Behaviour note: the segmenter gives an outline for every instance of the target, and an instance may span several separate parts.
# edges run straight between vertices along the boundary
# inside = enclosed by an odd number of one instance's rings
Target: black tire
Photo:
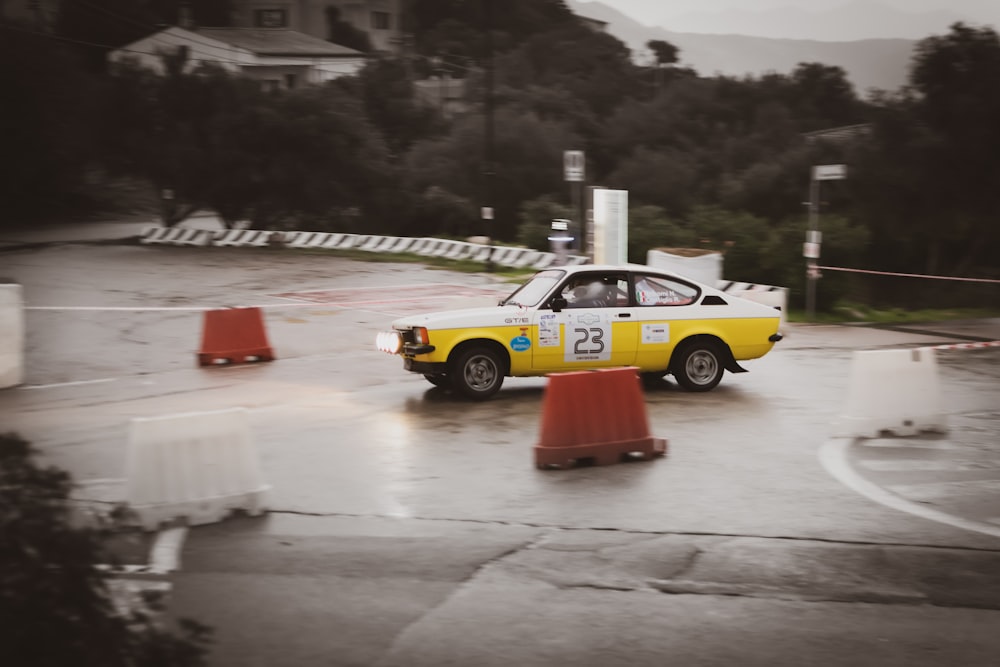
[[[706,392],[712,390],[719,384],[725,370],[721,353],[717,344],[707,341],[695,341],[683,345],[675,354],[671,367],[671,371],[679,385],[690,392]]]
[[[447,374],[424,374],[424,378],[433,385],[439,387],[447,387],[449,384],[449,378]]]
[[[475,400],[485,400],[494,395],[501,387],[505,376],[506,368],[499,353],[489,347],[481,346],[473,346],[461,350],[455,358],[449,375],[454,389],[462,395]]]

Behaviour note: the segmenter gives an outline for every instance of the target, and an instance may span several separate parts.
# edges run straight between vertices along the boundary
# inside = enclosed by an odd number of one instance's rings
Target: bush
[[[72,510],[68,499],[72,484],[69,474],[54,467],[39,467],[34,461],[35,452],[27,442],[14,434],[0,435],[0,571],[0,624],[5,638],[1,651],[5,664],[38,667],[192,667],[204,665],[210,629],[192,621],[181,620],[179,637],[162,626],[155,614],[160,610],[157,598],[146,596],[141,609],[122,612],[117,611],[109,594],[108,573],[98,567],[99,563],[114,563],[104,546],[112,526],[78,527],[72,525]]]

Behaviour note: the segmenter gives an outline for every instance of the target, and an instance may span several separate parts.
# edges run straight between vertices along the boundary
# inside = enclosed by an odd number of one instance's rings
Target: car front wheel
[[[725,370],[718,346],[709,342],[694,342],[686,345],[677,353],[677,357],[672,365],[672,372],[677,382],[688,391],[699,392],[709,391],[718,385]]]
[[[500,355],[496,352],[486,347],[471,347],[460,352],[454,362],[453,371],[449,373],[455,390],[468,397],[477,400],[484,400],[492,396],[500,389],[503,382],[505,370]]]
[[[433,385],[439,387],[446,387],[448,384],[448,376],[445,374],[424,374],[424,378]]]

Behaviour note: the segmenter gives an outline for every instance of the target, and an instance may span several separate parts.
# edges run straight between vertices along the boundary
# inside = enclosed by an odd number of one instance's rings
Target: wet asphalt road
[[[180,571],[171,575],[173,612],[202,619],[218,629],[214,665],[381,664],[994,664],[1000,608],[1000,350],[947,350],[937,353],[950,429],[945,435],[853,441],[835,440],[853,350],[937,345],[1000,337],[997,320],[924,326],[910,331],[792,324],[776,350],[707,394],[685,394],[669,382],[645,389],[651,434],[669,439],[670,455],[657,461],[565,471],[539,471],[532,466],[545,379],[513,379],[492,402],[471,405],[402,371],[398,360],[372,350],[372,335],[401,313],[474,303],[506,289],[494,276],[458,274],[403,264],[368,263],[283,251],[66,244],[3,252],[4,272],[24,285],[28,336],[26,384],[0,393],[7,430],[18,430],[82,482],[81,495],[113,501],[121,491],[129,418],[246,406],[266,479],[272,486],[269,516],[195,528],[187,535]],[[196,368],[202,308],[260,304],[277,361],[229,368]],[[832,455],[855,477],[856,488],[835,477],[825,462]],[[412,300],[413,285],[436,285]]]

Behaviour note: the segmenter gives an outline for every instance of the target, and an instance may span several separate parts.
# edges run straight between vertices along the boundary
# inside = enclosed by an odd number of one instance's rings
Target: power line
[[[146,23],[113,11],[109,9],[97,6],[83,0],[76,0],[76,2],[90,9],[98,11],[126,23],[149,30],[151,35],[163,30],[162,25],[155,25]],[[211,43],[202,39],[198,39],[197,33],[191,34],[174,34],[178,37],[193,44],[199,44],[211,48],[219,48],[217,44]],[[183,30],[188,30],[180,26],[175,26]]]
[[[6,23],[0,23],[0,28],[53,40],[63,42],[104,49],[111,51],[117,51],[142,55],[157,56],[161,56],[162,52],[153,52],[114,46],[66,37],[43,32],[25,29]],[[213,56],[211,61],[242,66],[248,64],[243,62],[224,58],[217,58]],[[220,47],[212,45],[214,49]],[[198,60],[207,60],[207,58],[202,58]]]

